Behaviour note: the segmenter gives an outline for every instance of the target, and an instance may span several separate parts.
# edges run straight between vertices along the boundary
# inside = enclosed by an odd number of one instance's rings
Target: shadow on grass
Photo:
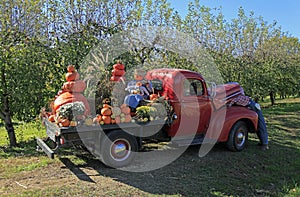
[[[105,167],[101,162],[90,155],[78,156],[86,162],[86,166],[71,166],[71,168],[78,167],[91,167],[101,175],[108,177],[152,194],[167,195],[200,196],[205,196],[209,195],[218,196],[226,195],[243,196],[277,196],[282,192],[286,192],[283,188],[293,188],[300,180],[299,170],[300,168],[300,154],[299,149],[285,146],[277,142],[271,143],[271,149],[267,151],[262,151],[258,149],[256,140],[250,140],[247,149],[241,152],[230,152],[220,144],[216,145],[209,154],[202,158],[198,157],[199,146],[190,146],[182,156],[172,163],[162,168],[153,171],[137,173],[124,171]],[[141,165],[135,163],[132,165]]]
[[[29,139],[31,140],[21,142],[15,147],[4,146],[0,146],[0,158],[5,158],[23,156],[21,157],[28,156],[28,157],[35,156],[39,156],[44,154],[42,153],[37,151],[37,146],[36,139]]]
[[[77,176],[78,179],[84,181],[95,183],[86,173],[79,168],[79,167],[83,167],[82,166],[78,166],[73,163],[70,159],[66,158],[59,158],[59,159],[66,167],[66,168],[70,169],[71,172],[76,176]]]

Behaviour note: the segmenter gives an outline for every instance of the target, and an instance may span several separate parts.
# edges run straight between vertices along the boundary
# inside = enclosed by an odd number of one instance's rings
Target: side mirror
[[[215,82],[209,82],[209,95],[213,98],[215,98],[216,94],[216,86],[217,86]]]

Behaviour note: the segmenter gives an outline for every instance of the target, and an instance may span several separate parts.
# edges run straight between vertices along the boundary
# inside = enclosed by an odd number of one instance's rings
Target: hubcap
[[[119,140],[114,141],[111,146],[111,156],[114,160],[119,161],[123,161],[127,159],[129,157],[131,148],[129,142],[127,140],[123,139],[122,140],[118,139]]]
[[[244,144],[245,140],[245,136],[244,132],[241,131],[237,133],[236,138],[236,142],[237,146],[242,146]]]

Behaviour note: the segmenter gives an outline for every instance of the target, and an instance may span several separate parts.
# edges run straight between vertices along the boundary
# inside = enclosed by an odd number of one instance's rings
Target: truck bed
[[[128,133],[141,139],[149,137],[157,134],[157,132],[162,130],[162,128],[170,123],[169,121],[161,120],[155,120],[147,122],[134,122],[116,124],[98,125],[92,125],[90,126],[82,124],[82,125],[66,127],[60,127],[56,124],[51,122],[46,118],[44,120],[45,127],[46,129],[47,139],[43,140],[37,137],[37,144],[50,158],[54,158],[54,154],[56,153],[58,149],[65,146],[74,145],[82,145],[89,142],[92,144],[97,143],[99,138],[107,133],[111,131],[117,130],[121,130]],[[50,148],[47,144],[54,143],[55,148]]]

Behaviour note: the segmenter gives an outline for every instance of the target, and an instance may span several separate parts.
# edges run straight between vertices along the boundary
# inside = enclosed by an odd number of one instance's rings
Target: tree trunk
[[[15,132],[11,118],[10,114],[8,113],[7,113],[0,111],[0,116],[3,121],[4,121],[6,130],[7,130],[8,135],[9,139],[9,143],[10,147],[18,146],[17,145],[16,139]]]
[[[3,92],[1,96],[1,98],[3,106],[3,110],[4,111],[0,110],[0,117],[5,123],[5,127],[7,131],[9,139],[10,145],[11,147],[16,146],[17,146],[16,138],[14,129],[11,118],[11,113],[9,103],[9,97],[7,92],[7,86],[5,74],[5,66],[3,66],[1,71],[2,91]]]
[[[7,115],[5,121],[5,126],[8,133],[9,141],[11,147],[17,146],[16,138],[15,133],[15,132],[12,122],[10,115]]]
[[[271,104],[272,106],[275,105],[275,100],[273,91],[270,91],[269,95],[270,97]]]

